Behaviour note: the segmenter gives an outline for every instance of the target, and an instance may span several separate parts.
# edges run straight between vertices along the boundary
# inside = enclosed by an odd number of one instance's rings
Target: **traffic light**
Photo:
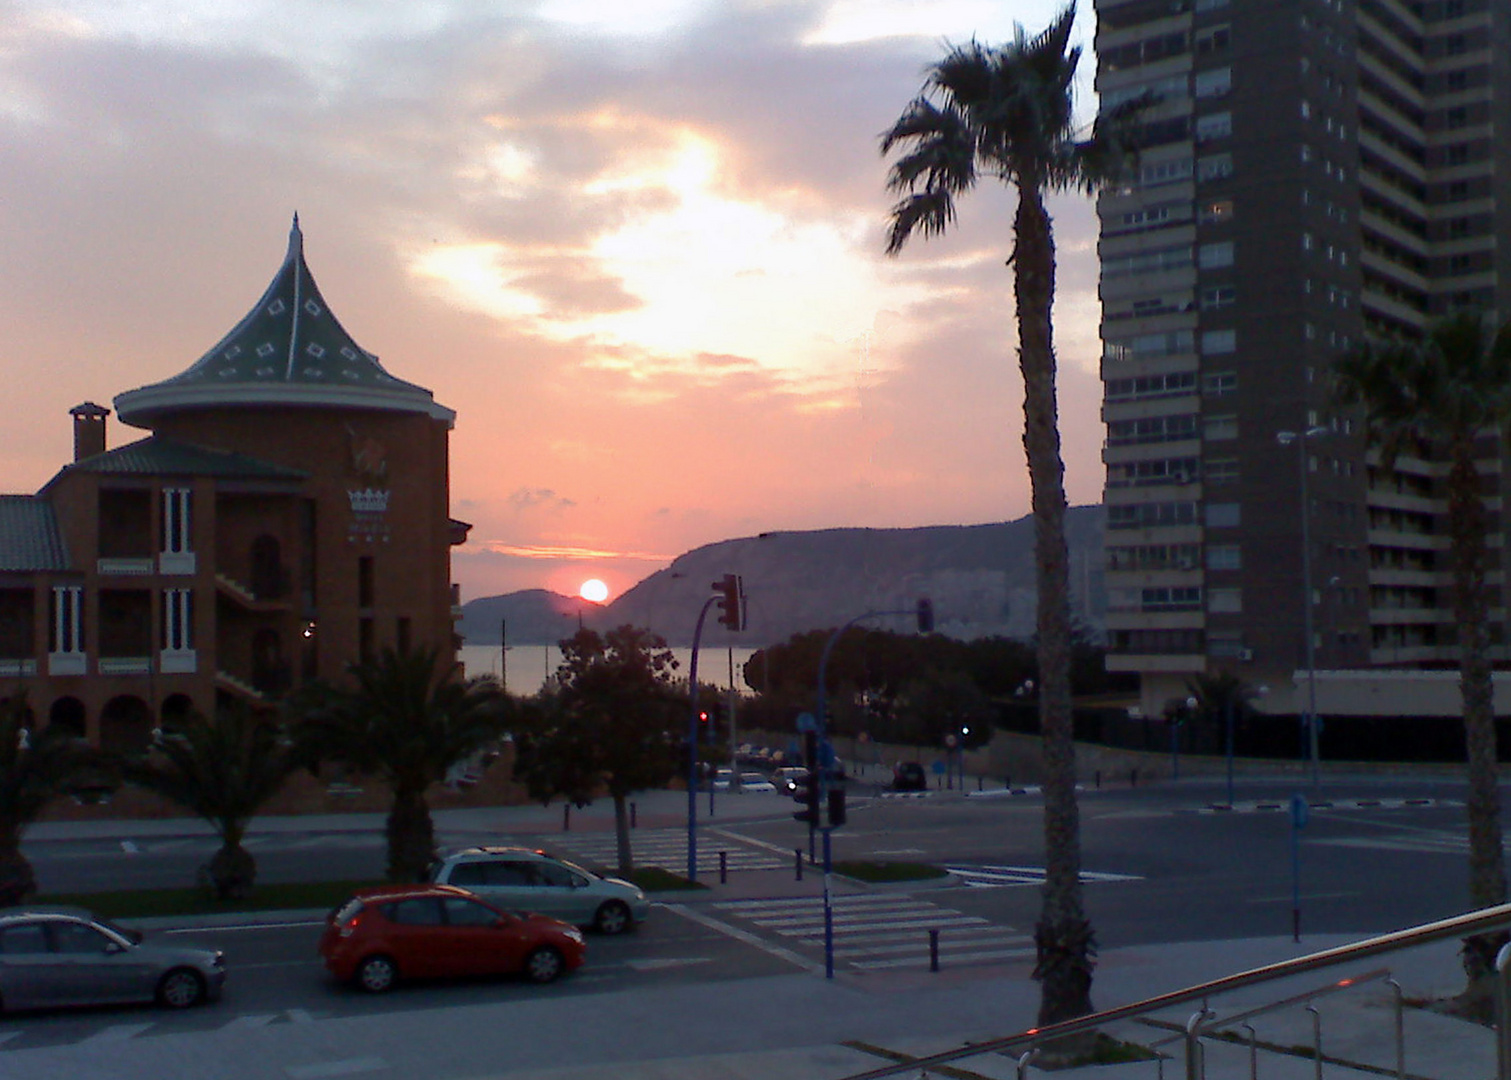
[[[795,820],[806,823],[811,827],[816,827],[820,824],[819,811],[819,780],[815,771],[810,769],[807,776],[797,780],[793,799],[803,807],[792,815]]]
[[[711,588],[718,594],[717,605],[720,611],[718,622],[729,629],[737,631],[744,629],[745,623],[744,597],[741,578],[733,574],[726,574],[720,581],[712,583]]]
[[[835,784],[828,789],[828,823],[831,828],[845,825],[847,818],[846,791],[843,785]]]

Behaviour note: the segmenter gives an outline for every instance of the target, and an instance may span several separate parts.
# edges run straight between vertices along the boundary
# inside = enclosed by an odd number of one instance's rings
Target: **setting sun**
[[[590,579],[581,585],[579,594],[582,598],[594,603],[602,603],[607,599],[609,591],[607,585],[599,579]]]

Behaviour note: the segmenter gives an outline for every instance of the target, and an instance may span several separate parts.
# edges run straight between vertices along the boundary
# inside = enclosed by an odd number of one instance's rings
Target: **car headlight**
[[[575,927],[565,931],[565,936],[572,940],[578,944],[585,944],[585,938],[582,932]]]
[[[225,965],[225,960],[224,953],[218,951],[213,955],[212,962],[212,967],[216,969],[224,969]]]

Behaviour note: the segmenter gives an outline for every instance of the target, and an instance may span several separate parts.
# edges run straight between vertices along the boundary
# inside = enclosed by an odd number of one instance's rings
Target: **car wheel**
[[[534,950],[526,957],[525,974],[530,981],[539,984],[549,983],[557,979],[564,969],[564,960],[560,952],[551,947],[543,946]]]
[[[606,935],[616,935],[624,933],[632,927],[632,917],[629,908],[622,901],[608,901],[601,905],[597,911],[594,922],[594,928],[599,932]]]
[[[355,971],[354,981],[359,988],[370,993],[382,993],[392,988],[398,978],[398,970],[395,961],[386,955],[372,955],[363,960]]]
[[[198,972],[188,968],[176,968],[166,973],[159,982],[156,993],[157,1000],[163,1006],[175,1009],[186,1009],[197,1005],[204,1001],[206,994],[205,981]]]

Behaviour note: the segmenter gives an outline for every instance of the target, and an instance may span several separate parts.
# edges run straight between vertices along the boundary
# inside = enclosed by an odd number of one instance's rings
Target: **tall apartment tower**
[[[1467,306],[1511,316],[1511,0],[1096,0],[1097,85],[1103,107],[1148,92],[1154,96],[1137,177],[1099,200],[1106,480],[1109,668],[1141,673],[1143,708],[1151,716],[1187,695],[1186,680],[1198,672],[1228,669],[1269,692],[1269,711],[1305,711],[1300,672],[1334,669],[1448,667],[1456,662],[1441,465],[1403,457],[1389,473],[1370,459],[1356,425],[1330,408],[1328,374],[1335,357],[1368,335],[1416,336],[1433,319]],[[1496,514],[1507,475],[1487,438],[1486,482]],[[1491,618],[1503,624],[1505,611],[1496,543]]]

